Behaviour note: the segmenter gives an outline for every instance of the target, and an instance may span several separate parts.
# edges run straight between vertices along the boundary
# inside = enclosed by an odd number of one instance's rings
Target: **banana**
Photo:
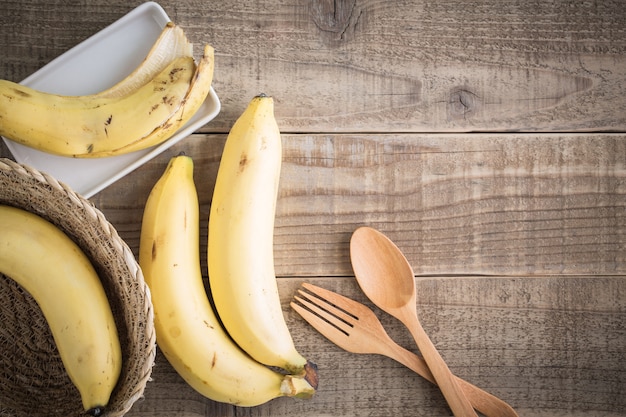
[[[91,158],[120,155],[159,144],[169,138],[196,113],[209,94],[213,76],[214,62],[214,50],[207,44],[197,66],[192,55],[192,47],[181,28],[170,22],[165,27],[146,58],[139,67],[119,83],[108,89],[96,94],[81,96],[65,96],[41,92],[6,80],[0,80],[0,134],[14,141],[39,150],[57,155],[86,158]]]
[[[223,329],[211,305],[203,284],[199,254],[199,210],[198,199],[193,177],[193,162],[191,158],[182,155],[171,158],[166,169],[151,191],[145,206],[140,239],[139,262],[151,293],[155,314],[155,326],[158,346],[171,365],[188,384],[205,397],[217,401],[247,407],[259,405],[281,396],[305,398],[312,396],[316,389],[304,378],[279,373],[255,361],[235,344]]]
[[[209,45],[205,45],[203,55],[197,66],[187,93],[182,99],[181,104],[173,114],[160,126],[154,130],[148,135],[137,141],[131,143],[116,150],[112,154],[126,153],[147,148],[158,144],[162,142],[172,135],[190,119],[198,110],[205,100],[210,90],[212,82],[214,67],[214,49]]]
[[[0,134],[21,144],[59,155],[93,157],[113,151],[149,134],[171,116],[180,105],[189,87],[195,68],[195,64],[192,57],[184,57],[175,60],[153,79],[130,95],[119,98],[105,98],[85,96],[61,96],[42,92],[5,80],[0,80]]]
[[[93,416],[101,415],[108,403],[112,391],[120,376],[122,356],[116,327],[105,292],[93,266],[79,247],[57,227],[37,215],[21,209],[0,204],[0,272],[16,281],[37,301],[49,325],[59,353],[69,377],[80,393],[84,409]]]
[[[273,245],[274,219],[282,157],[281,137],[274,115],[273,98],[261,95],[252,99],[247,108],[233,126],[227,138],[219,167],[209,215],[208,242],[208,269],[210,286],[217,312],[227,331],[239,346],[259,362],[284,369],[293,374],[299,374],[309,371],[308,362],[296,349],[284,318],[279,298],[274,266]]]

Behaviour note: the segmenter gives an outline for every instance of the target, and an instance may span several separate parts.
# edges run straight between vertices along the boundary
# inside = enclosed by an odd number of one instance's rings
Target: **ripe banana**
[[[59,155],[84,156],[94,156],[116,150],[139,138],[143,138],[159,126],[175,112],[187,92],[195,67],[192,57],[178,58],[169,65],[155,78],[131,94],[120,98],[105,98],[86,96],[61,96],[42,92],[5,80],[0,80],[0,134],[21,144]]]
[[[315,388],[304,378],[278,373],[255,361],[238,347],[223,329],[211,305],[202,281],[199,253],[199,210],[198,199],[193,177],[193,161],[188,156],[176,156],[171,159],[165,171],[151,191],[145,206],[140,239],[139,262],[151,293],[155,314],[155,326],[158,346],[173,367],[190,386],[209,399],[247,407],[261,404],[278,397],[285,396],[307,398],[313,395]],[[254,322],[254,315],[245,319]]]
[[[208,95],[213,77],[213,48],[206,44],[199,65],[194,62],[191,45],[180,28],[173,24],[168,24],[142,64],[126,78],[111,88],[96,94],[81,96],[64,96],[46,93],[6,80],[0,80],[0,134],[18,143],[57,155],[88,158],[119,155],[153,146],[167,139],[196,113]]]
[[[66,235],[51,223],[28,211],[0,204],[0,272],[16,281],[36,300],[49,325],[59,353],[69,377],[80,393],[84,409],[93,416],[101,415],[119,378],[122,358],[116,327],[105,292],[93,266],[79,247]]]
[[[228,332],[239,345],[254,358],[263,364],[282,368],[293,374],[298,374],[308,371],[308,361],[297,352],[282,312],[275,275],[273,249],[274,219],[282,157],[281,137],[274,115],[273,98],[261,95],[252,99],[247,108],[233,126],[227,138],[219,167],[210,211],[208,235],[208,269],[210,286],[217,312]]]
[[[206,45],[202,56],[192,77],[190,85],[177,110],[160,126],[154,130],[148,135],[135,142],[132,142],[116,150],[114,154],[131,152],[159,144],[175,133],[181,127],[196,113],[205,100],[210,90],[212,82],[214,67],[214,51],[211,46]]]

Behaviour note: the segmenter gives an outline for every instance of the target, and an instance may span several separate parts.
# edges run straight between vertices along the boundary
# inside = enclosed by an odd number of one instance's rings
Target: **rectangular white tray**
[[[163,28],[170,19],[161,6],[154,2],[147,2],[139,6],[112,24],[58,57],[22,81],[21,84],[46,92],[67,95],[80,95],[97,93],[120,81],[141,63],[160,34]],[[42,152],[19,144],[4,138],[6,144],[17,162],[24,163],[53,176],[58,180],[70,186],[73,190],[87,198],[92,196],[183,139],[216,117],[220,110],[220,102],[212,87],[209,95],[199,110],[190,121],[165,142],[154,147],[124,155],[103,158],[81,159],[57,156]]]

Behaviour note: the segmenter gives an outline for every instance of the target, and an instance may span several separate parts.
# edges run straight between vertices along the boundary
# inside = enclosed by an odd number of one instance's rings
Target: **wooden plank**
[[[544,277],[530,279],[518,277],[479,277],[421,278],[416,281],[419,295],[418,310],[423,325],[454,373],[505,400],[524,417],[589,416],[623,416],[626,408],[626,363],[623,348],[626,344],[626,277]],[[196,416],[392,416],[407,415],[437,417],[450,415],[442,396],[437,388],[390,359],[380,356],[351,354],[343,351],[325,339],[303,321],[287,304],[303,280],[327,288],[362,302],[373,308],[394,340],[409,349],[416,351],[409,334],[399,322],[372,306],[360,291],[353,279],[324,278],[308,279],[285,278],[278,281],[285,314],[296,344],[305,356],[317,362],[320,374],[320,387],[316,396],[308,401],[281,398],[251,409],[231,407],[204,399],[185,384],[160,354],[143,401],[137,402],[128,416]]]
[[[300,282],[309,281],[368,303],[354,282],[348,256],[349,236],[358,225],[373,225],[388,234],[407,255],[417,274],[419,317],[454,372],[506,400],[524,417],[625,416],[626,404],[626,136],[626,11],[619,0],[589,2],[411,1],[221,1],[163,0],[159,2],[195,43],[209,42],[217,49],[214,86],[222,102],[222,113],[204,129],[92,198],[137,254],[143,202],[171,156],[183,151],[194,158],[202,215],[202,260],[206,269],[206,218],[226,132],[253,95],[263,91],[276,97],[276,112],[283,135],[284,161],[276,219],[275,256],[283,309],[298,347],[321,367],[321,389],[312,401],[280,399],[258,408],[242,409],[206,400],[186,385],[160,354],[144,399],[134,406],[130,416],[411,416],[450,416],[439,390],[389,359],[345,353],[316,333],[287,306]],[[0,78],[19,81],[71,47],[130,11],[143,1],[4,0],[0,9]],[[403,346],[414,348],[407,331],[396,321],[376,310],[388,331]],[[0,144],[0,156],[10,156],[5,146]]]
[[[262,92],[275,96],[283,132],[368,132],[499,131],[626,131],[626,25],[626,10],[619,0],[598,3],[564,1],[523,3],[476,0],[462,0],[434,3],[424,1],[392,2],[378,0],[331,2],[324,0],[301,2],[281,0],[202,2],[163,0],[161,4],[173,20],[183,26],[194,43],[211,43],[216,49],[215,88],[223,103],[221,115],[204,129],[208,132],[226,132],[252,96]],[[52,2],[5,0],[0,18],[1,77],[19,81],[64,51],[114,21],[140,3],[115,0],[105,2]]]
[[[388,234],[405,253],[418,275],[456,274],[491,275],[573,274],[622,275],[626,273],[626,140],[623,134],[508,134],[287,135],[283,136],[283,162],[275,229],[275,253],[277,273],[281,276],[343,276],[352,274],[348,257],[349,237],[357,226],[370,225]],[[197,164],[195,176],[201,205],[203,244],[206,236],[206,221],[224,139],[224,135],[194,135],[92,198],[104,212],[133,250],[137,250],[143,205],[153,184],[162,173],[170,157],[180,152],[192,156]]]

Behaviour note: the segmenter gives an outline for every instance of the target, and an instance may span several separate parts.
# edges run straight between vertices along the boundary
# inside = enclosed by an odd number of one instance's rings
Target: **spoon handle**
[[[443,359],[422,327],[416,315],[407,315],[405,323],[414,338],[421,353],[443,394],[447,402],[455,417],[478,417],[469,400],[462,391],[457,379],[451,372]]]
[[[467,381],[455,376],[456,381],[475,409],[483,414],[487,417],[518,417],[518,415],[511,406],[501,399],[488,392],[483,390]],[[429,368],[424,362],[424,360],[414,353],[395,343],[391,343],[386,346],[385,355],[395,360],[423,377],[423,378],[436,385],[437,383]]]

